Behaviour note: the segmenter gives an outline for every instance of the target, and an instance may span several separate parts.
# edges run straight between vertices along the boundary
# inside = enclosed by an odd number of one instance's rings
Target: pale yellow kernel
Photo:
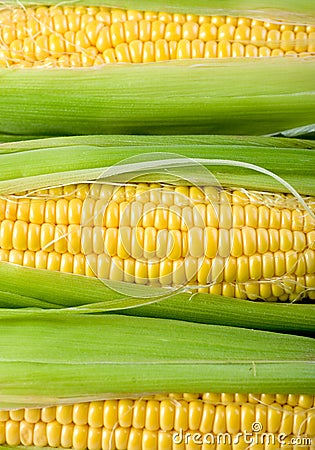
[[[267,418],[268,408],[266,405],[262,404],[257,404],[255,410],[256,410],[255,421],[256,422],[260,423],[261,427],[261,432],[266,432],[267,430]]]
[[[0,261],[4,262],[8,262],[9,260],[10,251],[9,250],[5,250],[0,248]],[[1,410],[0,412],[0,422],[1,420]],[[25,265],[24,263],[23,261],[23,265]]]
[[[61,431],[62,425],[56,421],[53,421],[46,424],[47,439],[48,445],[52,447],[56,447],[60,446],[61,440]]]
[[[35,199],[37,200],[31,200],[30,204],[29,217],[29,221],[32,223],[41,225],[44,221],[45,205],[45,201],[43,200],[39,200]]]
[[[146,41],[144,42],[143,53],[143,62],[145,63],[154,62],[155,60],[155,46],[153,42],[151,41]]]
[[[89,407],[90,403],[77,403],[73,405],[73,422],[77,425],[86,425],[88,421]]]
[[[200,24],[199,31],[199,36],[198,34],[199,39],[200,39],[205,42],[212,41],[216,40],[217,38],[218,29],[217,28],[214,24],[210,23],[205,23],[201,25]]]
[[[274,275],[275,270],[274,265],[274,256],[272,253],[268,252],[262,255],[262,266],[263,278],[272,278]]]
[[[165,32],[165,39],[168,41],[179,41],[182,37],[182,29],[181,25],[177,22],[171,22],[166,25]]]
[[[258,280],[261,278],[262,274],[262,260],[260,255],[258,254],[256,254],[249,257],[249,271],[250,279],[254,280]]]
[[[88,426],[86,425],[74,425],[73,432],[73,447],[77,449],[78,450],[82,450],[86,449],[87,445],[88,430]],[[47,427],[50,425],[48,423]]]
[[[188,428],[188,402],[184,401],[177,401],[175,405],[174,426],[174,430],[179,431],[181,430],[186,431]]]
[[[209,258],[213,258],[217,255],[218,249],[218,232],[217,228],[211,227],[207,227],[206,226],[204,235],[205,241],[205,246],[204,244],[205,252],[205,256]]]
[[[203,41],[200,39],[196,39],[192,41],[191,48],[192,50],[191,57],[195,59],[202,58],[204,54],[204,49],[205,45]]]
[[[86,13],[81,15],[81,29],[82,31],[85,30],[88,24],[94,21],[94,19],[93,15]]]
[[[162,400],[160,406],[160,425],[162,430],[165,431],[170,431],[174,428],[175,412],[175,403],[169,400]]]
[[[142,62],[143,42],[139,40],[135,40],[135,41],[130,42],[129,46],[129,50],[131,61],[135,63],[140,63]]]
[[[234,42],[232,45],[232,57],[243,57],[245,54],[245,49],[244,45],[241,44],[237,42]]]
[[[160,426],[160,402],[153,400],[149,400],[147,403],[146,409],[145,424],[145,428],[151,431],[155,431],[159,430]]]
[[[311,410],[307,412],[307,418],[305,434],[310,437],[313,438],[314,438],[315,422],[315,417],[314,410]]]
[[[168,234],[167,246],[167,250],[166,252],[169,259],[174,261],[180,258],[182,253],[181,238],[181,232],[178,230],[170,230]]]
[[[235,30],[234,39],[237,41],[245,41],[246,44],[250,39],[251,30],[250,27],[244,24],[240,24]]]
[[[103,415],[104,425],[107,429],[112,430],[116,425],[117,427],[118,419],[118,401],[116,400],[107,400],[104,402],[104,406]]]
[[[61,256],[60,254],[53,251],[51,252],[49,252],[47,260],[47,270],[59,271],[60,269],[61,260]],[[24,265],[24,260],[23,263]]]
[[[203,411],[203,405],[202,401],[198,400],[194,400],[189,402],[188,420],[189,422],[189,429],[195,431],[199,430],[200,425],[201,423]]]
[[[285,252],[291,250],[293,245],[293,236],[291,231],[286,229],[282,229],[279,231],[280,245],[280,250],[284,251]]]
[[[258,47],[257,47],[254,45],[248,44],[250,45],[246,45],[245,50],[245,57],[251,57],[249,58],[257,57],[258,55]]]
[[[125,22],[127,19],[127,11],[126,11],[123,9],[122,9],[115,8],[111,9],[111,17],[112,23],[123,22]]]
[[[279,231],[275,229],[270,229],[268,230],[269,240],[269,250],[272,252],[274,252],[278,250],[280,246],[280,242]]]
[[[244,254],[247,256],[250,256],[256,253],[257,248],[256,239],[256,230],[250,226],[246,226],[242,228],[242,237]]]
[[[282,414],[281,423],[279,429],[279,433],[283,433],[289,436],[292,432],[293,426],[293,411],[291,406],[285,404],[282,408]]]
[[[222,228],[219,228],[218,239],[218,254],[222,257],[229,257],[231,248],[230,243],[230,231],[226,229]]]
[[[92,427],[99,427],[103,426],[103,415],[104,403],[101,401],[92,401],[94,402],[90,402],[88,410],[88,424]],[[80,423],[82,425],[86,423]]]
[[[271,52],[270,48],[266,47],[262,46],[264,47],[259,47],[259,57],[267,57],[271,56]]]
[[[191,21],[187,21],[189,22],[184,23],[182,27],[182,38],[191,41],[198,38],[199,32],[199,27],[198,23]]]
[[[234,282],[236,278],[237,266],[237,262],[236,258],[232,257],[230,257],[225,261],[224,270],[224,280],[229,283]]]
[[[211,17],[209,16],[201,16],[203,15],[199,16],[199,17],[198,21],[200,25],[206,23],[210,23],[211,21]]]
[[[33,443],[33,436],[34,424],[23,420],[20,424],[20,440],[22,445],[27,446],[31,446]]]
[[[188,229],[188,235],[189,251],[191,255],[192,256],[198,258],[204,255],[204,233],[202,228],[198,227],[192,227]]]
[[[0,247],[5,250],[10,250],[13,248],[12,237],[13,239],[14,222],[6,219],[1,222],[0,229]]]
[[[166,61],[170,59],[169,50],[169,46],[166,40],[164,39],[160,39],[155,42],[155,61]]]
[[[223,41],[219,41],[218,46],[217,53],[217,57],[220,58],[230,57],[231,55],[231,44],[230,42],[226,40],[221,40]]]
[[[280,229],[281,225],[281,210],[280,210],[277,208],[274,207],[270,209],[270,216],[269,227],[272,228],[276,229]]]
[[[226,24],[220,26],[218,30],[218,39],[221,40],[232,40],[234,39],[235,27],[234,25],[230,23],[226,23]]]
[[[139,21],[143,19],[144,15],[142,11],[134,10],[128,10],[127,13],[127,18],[128,20],[132,20]]]
[[[9,258],[9,262],[13,264],[22,265],[23,261],[24,252],[22,251],[16,250],[14,249],[10,251]]]
[[[81,254],[76,254],[74,255],[73,264],[73,273],[79,275],[85,275],[85,269],[86,263],[85,256]]]
[[[285,55],[284,54],[284,52],[280,49],[275,49],[273,50],[272,51],[271,56],[273,57],[277,57]]]
[[[74,424],[72,423],[70,424],[64,425],[62,426],[61,435],[61,446],[65,448],[70,448],[72,447],[73,437]]]
[[[130,63],[131,61],[131,59],[129,51],[129,46],[125,43],[121,43],[116,46],[115,51],[117,62],[124,63]]]
[[[198,267],[197,280],[199,284],[204,285],[209,283],[210,279],[209,279],[211,267],[211,260],[202,257],[198,259]]]
[[[257,25],[255,26],[253,26],[251,30],[251,41],[257,45],[263,45],[263,44],[266,40],[267,34],[267,30],[263,26]]]
[[[119,224],[119,207],[117,203],[115,202],[110,202],[108,206],[107,207],[105,214],[105,224],[107,228],[118,228]]]
[[[165,34],[166,25],[165,22],[158,20],[154,21],[153,21],[151,25],[151,41],[155,42],[160,39],[163,39]]]
[[[73,271],[73,255],[69,253],[65,253],[61,255],[60,270],[62,272],[68,273],[72,273]]]
[[[162,286],[169,286],[172,284],[173,262],[167,259],[163,259],[160,264],[159,271],[159,281]]]
[[[200,432],[203,433],[207,433],[212,431],[213,430],[213,426],[215,415],[215,406],[206,402],[205,404],[204,402],[203,412],[200,427]]]
[[[231,251],[231,255],[234,257],[238,257],[242,255],[243,253],[243,246],[242,231],[239,229],[234,228],[230,230],[230,235]]]
[[[254,423],[255,419],[255,408],[254,404],[248,403],[244,403],[246,404],[241,405],[241,430],[251,430],[252,428],[252,424]]]
[[[249,277],[249,260],[247,256],[239,256],[241,257],[237,258],[237,270],[236,281],[240,283],[244,283],[244,282],[248,281]]]
[[[9,412],[10,418],[12,421],[16,421],[18,422],[23,420],[24,416],[24,411],[23,409],[19,409],[17,410],[10,410]]]
[[[227,432],[233,435],[237,434],[240,430],[241,420],[241,410],[240,406],[239,406],[232,403],[226,405],[226,418]]]
[[[108,26],[104,26],[100,31],[98,35],[96,40],[95,45],[98,51],[102,53],[109,49],[111,49],[112,45],[111,38],[110,29]]]
[[[259,228],[256,230],[257,236],[257,249],[258,253],[263,254],[268,251],[269,247],[269,238],[268,231],[264,228]]]
[[[189,40],[187,39],[182,39],[178,42],[177,49],[177,59],[187,59],[191,58],[191,44]]]
[[[16,446],[20,444],[20,422],[12,420],[8,420],[5,425],[5,439],[6,443],[10,446]]]
[[[144,43],[151,40],[151,21],[149,20],[141,20],[139,23],[139,39]]]
[[[33,424],[39,421],[40,421],[41,411],[38,407],[38,409],[34,409],[26,408],[24,412],[24,419],[28,422]],[[27,444],[30,445],[32,444]],[[24,445],[26,445],[25,443]]]
[[[56,407],[56,420],[63,425],[71,423],[72,421],[73,406],[71,405],[61,405]]]
[[[308,39],[308,43],[307,52],[315,53],[315,30],[311,31],[313,32],[309,32]]]
[[[223,25],[226,21],[226,18],[223,16],[212,16],[211,19],[211,23],[212,23],[219,27],[219,26]]]
[[[28,226],[27,222],[21,221],[22,220],[17,220],[14,224],[12,232],[12,245],[14,249],[24,251],[27,249],[27,244]]]
[[[46,423],[54,421],[56,417],[56,407],[45,407],[41,409],[41,420]]]
[[[186,14],[186,21],[191,22],[198,22],[198,16],[195,14]]]
[[[210,280],[217,283],[221,283],[223,281],[224,267],[224,260],[220,256],[216,256],[212,261],[211,273],[211,277]]]
[[[46,431],[46,423],[41,422],[37,422],[34,426],[33,435],[33,442],[35,446],[43,447],[47,446],[48,443]]]
[[[281,50],[286,51],[294,50],[295,44],[295,35],[293,31],[292,31],[287,30],[282,32],[281,37],[280,46]]]

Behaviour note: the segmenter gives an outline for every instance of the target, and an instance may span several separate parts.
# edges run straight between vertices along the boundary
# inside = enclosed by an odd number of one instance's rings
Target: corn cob
[[[307,213],[299,209],[296,200],[281,196],[260,195],[256,193],[181,186],[176,188],[154,184],[131,184],[121,187],[97,184],[73,185],[26,194],[20,198],[12,196],[0,200],[0,260],[30,267],[97,277],[104,280],[121,281],[146,285],[182,287],[188,285],[201,285],[200,291],[224,296],[255,299],[290,301],[305,297],[315,300],[315,220]],[[315,201],[311,198],[307,203],[315,212]]]
[[[27,7],[23,8],[4,9],[0,14],[0,66],[27,67],[40,66],[51,67],[87,67],[118,62],[131,63],[143,63],[182,59],[241,57],[296,56],[309,56],[315,53],[315,26],[295,25],[283,22],[276,23],[243,17],[187,14],[175,14],[164,12],[154,12],[97,7],[69,6],[59,6],[45,7],[41,6],[36,8]]]
[[[291,301],[305,297],[314,299],[314,202],[312,197],[305,197],[304,206],[300,203],[301,198],[279,194],[265,194],[255,191],[206,186],[201,189],[182,180],[177,187],[170,184],[120,183],[116,186],[107,182],[62,184],[63,180],[69,178],[62,169],[59,188],[49,188],[51,175],[43,173],[39,178],[41,186],[46,176],[46,189],[27,191],[17,195],[3,189],[5,185],[10,186],[10,181],[5,181],[7,162],[15,160],[14,165],[28,157],[28,152],[19,151],[15,151],[3,156],[3,168],[2,195],[0,203],[0,256],[2,261],[37,269],[45,269],[99,278],[105,281],[161,287],[185,288],[224,296],[257,299]],[[71,149],[60,140],[61,148],[43,149],[50,141],[40,143],[47,168],[47,156],[53,169],[54,159],[59,170],[66,149],[68,156]],[[199,172],[200,167],[194,166],[194,182],[202,183],[209,172]],[[97,176],[97,172],[89,170],[84,176],[82,172],[69,172],[77,178]],[[123,175],[124,169],[118,166],[115,170],[117,180]],[[175,165],[192,164],[191,160],[174,160]],[[174,169],[175,179],[181,171],[184,178],[184,167]],[[274,178],[264,176],[261,182],[264,186]],[[29,183],[26,177],[19,186],[23,190]],[[241,183],[237,176],[227,184]],[[26,150],[37,144],[25,143]],[[103,155],[107,164],[111,164],[107,155]],[[96,153],[101,157],[101,150],[96,146]],[[102,140],[97,138],[93,140],[100,145]],[[305,193],[312,187],[304,185]],[[95,160],[93,151],[91,155],[93,165]],[[141,149],[135,146],[135,155]],[[186,142],[180,138],[174,142]],[[64,161],[66,166],[72,159]],[[207,164],[212,160],[203,160]]]
[[[258,448],[269,450],[276,448],[282,444],[287,448],[293,448],[293,442],[298,442],[304,448],[310,448],[315,436],[315,398],[310,395],[286,395],[218,394],[206,393],[202,394],[183,394],[159,395],[137,399],[126,399],[98,401],[46,407],[41,409],[31,408],[7,411],[0,411],[0,444],[42,447],[57,447],[96,450],[143,450],[152,449],[161,450],[203,448],[211,448],[204,444],[212,444],[211,449],[252,448],[251,444],[257,443]]]

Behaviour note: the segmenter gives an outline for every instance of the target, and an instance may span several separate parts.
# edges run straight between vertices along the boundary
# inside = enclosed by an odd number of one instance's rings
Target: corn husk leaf
[[[0,407],[35,406],[114,396],[164,392],[224,392],[315,393],[314,368],[315,344],[312,339],[302,337],[235,328],[196,324],[177,321],[110,315],[102,316],[49,315],[44,317],[41,312],[31,315],[9,311],[0,313],[2,336],[0,343]]]
[[[129,315],[185,320],[200,323],[224,325],[265,330],[283,331],[304,334],[310,334],[315,328],[315,306],[311,304],[274,304],[254,302],[207,294],[172,293],[165,289],[134,285],[127,285],[124,290],[130,292],[129,296],[123,294],[117,289],[111,288],[98,279],[82,277],[77,275],[60,273],[28,268],[0,262],[0,277],[1,281],[0,296],[0,308],[19,309],[26,315],[25,308],[32,317],[35,308],[45,310],[46,314],[53,313],[62,317],[67,313],[79,315],[116,312]]]
[[[217,136],[114,136],[84,136],[56,138],[4,144],[0,145],[0,194],[9,194],[21,191],[61,184],[90,181],[101,177],[113,182],[126,182],[126,176],[142,181],[157,181],[178,184],[186,184],[192,181],[192,167],[194,168],[193,181],[202,185],[209,182],[206,171],[199,171],[199,167],[206,167],[220,185],[228,187],[238,187],[275,192],[288,192],[286,186],[268,174],[260,172],[247,165],[253,165],[273,173],[288,183],[302,195],[315,195],[314,175],[315,171],[315,142],[305,140],[255,137]],[[213,161],[226,161],[225,165],[217,163]],[[242,165],[235,166],[235,161]],[[154,164],[157,160],[159,168]]]
[[[315,85],[315,59],[277,58],[249,59],[245,58],[238,60],[200,60],[145,64],[122,64],[76,70],[66,69],[35,70],[31,69],[0,69],[0,134],[9,135],[59,136],[64,135],[92,134],[214,134],[259,135],[277,133],[294,128],[315,124]]]

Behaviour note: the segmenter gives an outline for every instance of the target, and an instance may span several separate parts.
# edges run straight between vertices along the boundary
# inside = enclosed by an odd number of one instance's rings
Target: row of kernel
[[[227,297],[254,300],[262,300],[271,302],[280,301],[284,302],[289,301],[291,302],[305,298],[315,299],[315,275],[307,275],[300,277],[286,276],[281,278],[277,278],[268,282],[262,281],[257,281],[245,283],[229,283],[225,282],[221,283],[215,283],[208,287],[197,288],[199,293],[209,293],[215,295],[221,295]]]
[[[12,429],[17,429],[21,426],[41,424],[40,427],[47,426],[53,433],[53,428],[57,426],[60,431],[62,426],[76,426],[102,430],[102,426],[109,431],[118,427],[125,428],[145,429],[149,431],[181,431],[194,430],[202,433],[213,432],[214,434],[225,433],[235,434],[241,431],[246,431],[251,423],[258,422],[262,425],[262,431],[273,433],[280,433],[301,435],[305,433],[312,438],[315,434],[312,427],[315,416],[313,409],[307,410],[299,406],[281,405],[275,402],[269,405],[248,403],[237,404],[233,403],[226,405],[220,404],[216,405],[198,400],[193,401],[165,399],[161,401],[153,400],[110,400],[64,406],[59,406],[55,408],[46,408],[42,410],[31,410],[30,413],[22,410],[1,413],[3,417],[0,425],[5,425],[7,436],[13,437]],[[19,439],[19,434],[15,432],[15,439]],[[23,419],[23,414],[31,419]],[[40,420],[40,415],[45,417]]]

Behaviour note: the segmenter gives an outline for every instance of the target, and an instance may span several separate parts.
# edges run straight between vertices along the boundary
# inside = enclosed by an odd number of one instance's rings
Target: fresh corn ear
[[[104,281],[124,282],[160,287],[188,288],[219,295],[255,300],[279,301],[294,301],[305,298],[315,300],[315,218],[315,198],[306,199],[310,212],[302,210],[296,199],[285,195],[271,195],[248,191],[221,189],[211,187],[181,186],[175,187],[159,184],[131,183],[121,186],[97,183],[68,185],[63,187],[2,197],[0,201],[0,260],[33,268],[57,271],[98,278]]]
[[[72,170],[67,173],[59,165],[65,153],[71,155],[71,139],[56,140],[61,147],[52,148],[50,142],[15,144],[2,147],[3,180],[0,184],[2,191],[0,202],[0,257],[2,262],[27,267],[31,270],[39,269],[96,278],[125,295],[130,295],[130,286],[143,288],[142,296],[137,289],[137,297],[151,297],[150,287],[163,290],[168,294],[180,291],[209,293],[219,296],[256,300],[281,301],[314,300],[315,284],[315,214],[314,197],[307,195],[301,196],[288,182],[260,167],[226,159],[212,159],[214,151],[229,159],[237,149],[233,147],[228,155],[228,147],[214,150],[216,139],[222,144],[227,143],[230,138],[209,138],[208,147],[196,144],[196,152],[204,150],[211,158],[195,160],[182,158],[172,154],[142,155],[142,162],[138,159],[127,159],[124,164],[100,169],[98,176],[95,168],[95,156],[100,154],[101,144],[106,145],[106,138],[93,139],[99,145],[94,149],[90,146],[90,159],[85,158],[86,172]],[[44,168],[38,170],[36,178],[32,163],[26,168],[25,177],[18,182],[14,180],[14,168],[34,155],[34,151],[44,156]],[[182,144],[181,150],[188,155],[193,151],[190,138],[175,138],[169,142],[168,150],[179,150],[178,144]],[[205,166],[211,167],[225,173],[222,181],[227,187],[222,187]],[[267,186],[265,179],[280,191],[289,189],[290,194],[260,191],[259,186]],[[257,179],[256,189],[249,189],[243,178],[247,168],[251,168],[252,183]],[[62,170],[60,175],[47,174],[47,157]],[[312,150],[304,150],[311,174]],[[131,153],[139,154],[141,141],[136,139]],[[121,152],[126,155],[123,141],[113,136],[112,140],[120,145]],[[270,140],[258,139],[257,144],[276,143],[278,139]],[[310,194],[313,186],[305,184],[302,189]],[[110,165],[109,154],[103,154],[103,161]],[[307,173],[301,159],[300,163],[307,184]],[[244,139],[234,139],[234,144],[244,145]],[[283,144],[294,146],[294,141],[282,140]],[[159,182],[147,183],[152,175]],[[252,148],[249,144],[249,157],[253,162]],[[9,166],[11,172],[9,181],[5,171]],[[51,187],[51,178],[60,186]],[[263,178],[255,178],[254,168]],[[34,145],[39,150],[25,151]],[[269,148],[269,159],[275,149]],[[289,148],[285,153],[289,157],[291,153]],[[84,161],[76,160],[79,167]],[[295,159],[297,150],[291,152]],[[93,177],[95,182],[86,182]],[[241,183],[242,188],[233,187]],[[229,169],[234,171],[232,178]]]
[[[252,19],[248,17],[227,16],[212,14],[210,9],[207,15],[175,13],[101,7],[70,6],[7,7],[0,12],[0,66],[29,67],[87,67],[115,63],[149,63],[168,60],[239,57],[300,56],[310,56],[315,54],[315,25],[293,24],[282,21],[271,21]]]
[[[46,407],[41,409],[30,408],[0,412],[0,443],[12,446],[57,447],[94,450],[170,450],[174,448],[186,449],[197,448],[226,449],[251,447],[255,444],[266,450],[283,447],[290,449],[295,441],[303,448],[312,448],[315,442],[314,424],[315,420],[315,399],[313,395],[275,394],[212,394],[183,394],[145,396],[139,399],[123,398]]]

